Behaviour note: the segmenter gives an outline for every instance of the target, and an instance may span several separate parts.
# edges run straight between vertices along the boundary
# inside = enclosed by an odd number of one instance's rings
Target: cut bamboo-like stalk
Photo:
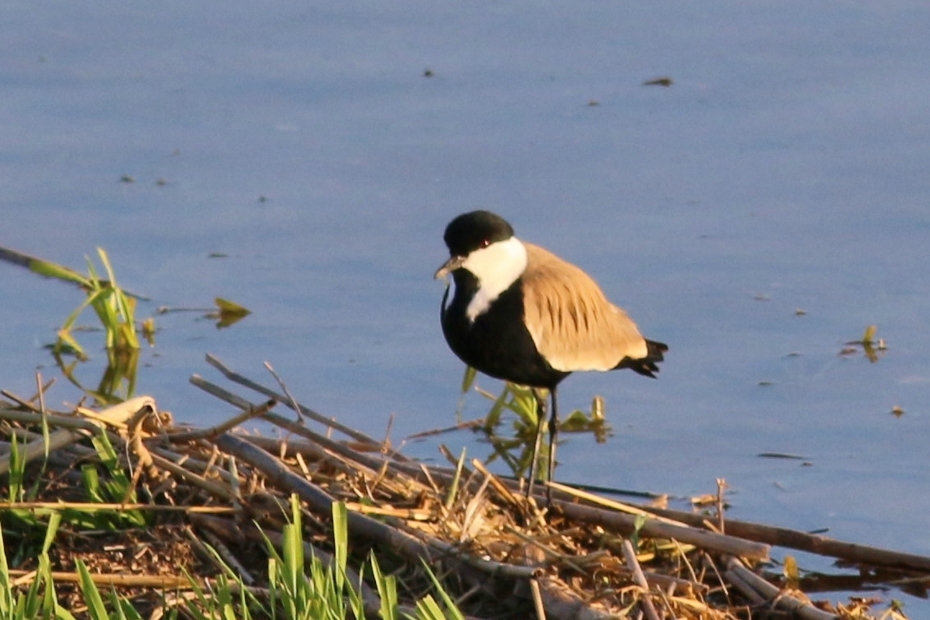
[[[741,539],[734,536],[722,535],[695,527],[681,526],[647,518],[639,531],[639,535],[655,538],[666,538],[695,545],[702,548],[714,551],[757,560],[768,560],[770,546]],[[581,505],[555,502],[566,517],[575,520],[598,524],[624,535],[630,535],[637,527],[636,517],[629,515]]]
[[[930,557],[917,555],[832,539],[827,537],[789,529],[742,521],[726,519],[727,535],[770,545],[800,550],[816,554],[874,566],[930,572]],[[648,512],[678,520],[698,527],[702,524],[704,517],[700,515],[681,511],[642,506]]]

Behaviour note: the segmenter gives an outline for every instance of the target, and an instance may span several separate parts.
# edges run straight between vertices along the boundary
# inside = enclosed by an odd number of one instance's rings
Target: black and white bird
[[[518,240],[509,222],[488,211],[476,211],[459,215],[449,223],[443,236],[451,257],[434,275],[437,279],[452,275],[455,290],[450,302],[448,286],[441,304],[441,326],[448,345],[463,362],[489,376],[534,388],[537,404],[538,428],[527,492],[532,493],[545,414],[545,397],[537,390],[548,389],[552,404],[549,418],[548,479],[552,481],[558,425],[557,386],[573,371],[605,371],[628,368],[642,375],[654,377],[668,345],[645,339],[625,311],[611,303],[594,280],[581,269],[538,246]]]

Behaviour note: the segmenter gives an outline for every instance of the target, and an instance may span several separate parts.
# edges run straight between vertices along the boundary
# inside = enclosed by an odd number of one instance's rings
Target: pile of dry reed
[[[422,595],[430,583],[424,576],[423,563],[435,570],[471,618],[540,618],[581,620],[607,618],[873,618],[868,601],[813,602],[799,590],[771,577],[770,544],[832,556],[869,571],[922,581],[930,571],[929,558],[855,545],[789,530],[727,520],[718,515],[626,505],[554,484],[551,507],[539,498],[525,500],[517,482],[493,476],[477,461],[443,468],[424,466],[293,401],[281,385],[281,394],[228,370],[212,356],[207,360],[235,384],[261,394],[262,402],[253,403],[195,375],[192,383],[242,410],[226,424],[208,429],[179,428],[151,397],[139,397],[102,411],[78,407],[66,413],[48,411],[40,396],[25,398],[3,392],[10,402],[0,402],[0,430],[8,442],[15,436],[39,494],[38,502],[0,505],[2,511],[79,509],[88,506],[76,480],[78,464],[100,458],[88,439],[105,433],[131,478],[135,502],[94,503],[93,510],[150,511],[155,525],[93,533],[71,528],[58,536],[53,553],[56,581],[69,582],[76,557],[85,561],[99,583],[127,591],[140,606],[154,608],[189,588],[192,578],[206,584],[219,570],[204,544],[217,548],[249,585],[259,589],[267,579],[266,548],[288,517],[288,498],[295,493],[303,503],[306,542],[321,558],[328,559],[329,523],[333,502],[344,502],[349,508],[350,549],[360,564],[370,550],[398,577],[409,600]],[[233,430],[250,418],[260,418],[280,429],[287,440],[250,435]],[[22,558],[11,572],[28,584],[30,558]],[[362,591],[372,618],[380,604],[374,589]],[[299,412],[296,420],[273,411],[286,405]],[[0,471],[9,472],[10,455],[0,457]],[[882,617],[905,618],[889,608]],[[322,434],[309,430],[320,423],[327,429]]]

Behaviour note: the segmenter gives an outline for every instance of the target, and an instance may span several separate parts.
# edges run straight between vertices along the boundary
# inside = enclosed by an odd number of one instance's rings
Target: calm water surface
[[[158,346],[145,352],[137,393],[148,393],[183,420],[206,425],[230,415],[230,410],[186,383],[193,372],[217,378],[201,360],[208,351],[255,378],[269,360],[301,401],[379,437],[394,415],[394,440],[453,421],[462,367],[446,348],[437,325],[442,286],[430,277],[444,258],[442,228],[455,214],[480,207],[500,212],[520,234],[583,266],[636,318],[645,334],[672,347],[658,382],[623,373],[573,376],[559,393],[565,408],[585,407],[594,394],[604,395],[615,434],[605,446],[574,435],[560,449],[560,479],[686,496],[712,492],[717,476],[729,480],[733,516],[806,530],[826,528],[839,538],[930,555],[930,364],[928,259],[930,235],[930,37],[930,5],[912,2],[595,3],[490,3],[228,3],[221,8],[175,3],[137,7],[107,0],[89,5],[13,2],[0,9],[0,243],[78,268],[97,245],[108,249],[123,285],[152,299],[139,310],[146,317],[158,306],[204,307],[220,294],[255,311],[235,328],[219,331],[194,312],[159,316]],[[79,300],[76,291],[0,263],[0,385],[31,394],[35,367],[54,377],[44,345]],[[889,348],[878,362],[837,353],[872,323]],[[488,448],[466,433],[441,438],[451,447],[484,456]],[[465,417],[481,416],[488,403],[473,395],[464,400]],[[408,445],[411,454],[435,459],[435,441]],[[75,401],[78,393],[59,382],[50,402]],[[759,458],[765,451],[800,455],[804,461]],[[921,600],[906,599],[914,618],[930,610]],[[101,368],[90,365],[80,371],[92,385]],[[642,85],[667,75],[672,87]]]

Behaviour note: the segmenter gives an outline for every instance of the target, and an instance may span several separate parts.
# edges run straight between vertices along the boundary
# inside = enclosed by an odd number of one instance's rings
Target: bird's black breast
[[[487,310],[479,315],[472,322],[467,315],[468,306],[478,291],[479,285],[477,280],[468,270],[460,269],[453,273],[455,293],[447,305],[449,290],[445,293],[442,304],[441,321],[444,335],[451,349],[462,361],[483,373],[496,378],[534,387],[553,388],[569,374],[552,368],[539,353],[524,322],[524,313],[522,284],[520,278],[490,304]]]

